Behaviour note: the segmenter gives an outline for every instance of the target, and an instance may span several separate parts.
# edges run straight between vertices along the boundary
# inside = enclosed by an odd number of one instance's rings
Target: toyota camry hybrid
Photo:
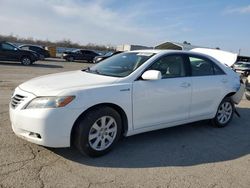
[[[218,127],[224,127],[230,122],[234,114],[236,104],[241,100],[242,94],[241,84],[239,75],[229,68],[210,56],[195,52],[159,50],[141,50],[122,53],[107,59],[87,69],[53,74],[32,79],[18,86],[15,90],[11,100],[9,109],[12,128],[16,135],[31,142],[48,147],[68,147],[73,145],[82,153],[94,157],[103,155],[112,149],[121,136],[127,136],[202,120],[211,120],[212,124]]]

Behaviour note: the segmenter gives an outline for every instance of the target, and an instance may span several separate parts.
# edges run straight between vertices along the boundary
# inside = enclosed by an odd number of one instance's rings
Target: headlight
[[[101,58],[97,58],[96,61],[97,62],[101,61],[103,59]]]
[[[62,96],[58,97],[38,97],[34,99],[30,102],[28,104],[25,108],[25,109],[29,109],[46,108],[57,108],[66,106],[68,104],[75,99],[75,96]]]

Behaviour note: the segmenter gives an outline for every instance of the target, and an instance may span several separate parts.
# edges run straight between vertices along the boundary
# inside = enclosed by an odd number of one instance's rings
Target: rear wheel
[[[21,64],[26,65],[31,65],[32,63],[31,59],[28,57],[22,57],[21,62]]]
[[[80,121],[75,130],[74,139],[75,145],[80,152],[89,156],[96,157],[101,156],[105,154],[110,151],[120,138],[121,132],[122,123],[121,118],[118,112],[113,109],[109,107],[99,107],[92,110],[83,116]]]
[[[229,97],[223,99],[219,106],[215,117],[212,121],[213,125],[214,125],[218,127],[224,127],[232,120],[234,112],[234,108],[235,108],[233,103],[231,99],[231,98],[227,98]]]
[[[250,100],[250,96],[246,94],[245,95],[247,100]]]

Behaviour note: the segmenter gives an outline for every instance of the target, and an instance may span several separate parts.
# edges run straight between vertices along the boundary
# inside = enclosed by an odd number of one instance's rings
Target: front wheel
[[[217,111],[216,115],[212,121],[213,125],[217,126],[218,127],[224,127],[232,120],[234,112],[234,108],[235,108],[233,103],[231,99],[232,98],[224,98],[220,104]]]
[[[108,107],[99,107],[92,110],[86,114],[82,117],[79,123],[74,131],[74,137],[75,145],[80,152],[89,156],[94,157],[102,156],[111,150],[114,145],[116,144],[120,137],[121,133],[122,122],[119,113],[112,108]]]
[[[28,57],[23,57],[21,60],[21,64],[26,65],[31,65],[32,63],[31,59]]]

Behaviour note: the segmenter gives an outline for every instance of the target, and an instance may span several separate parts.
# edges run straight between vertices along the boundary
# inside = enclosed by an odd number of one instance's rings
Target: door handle
[[[187,88],[191,86],[191,84],[186,82],[185,82],[180,85],[180,86],[184,88]]]

